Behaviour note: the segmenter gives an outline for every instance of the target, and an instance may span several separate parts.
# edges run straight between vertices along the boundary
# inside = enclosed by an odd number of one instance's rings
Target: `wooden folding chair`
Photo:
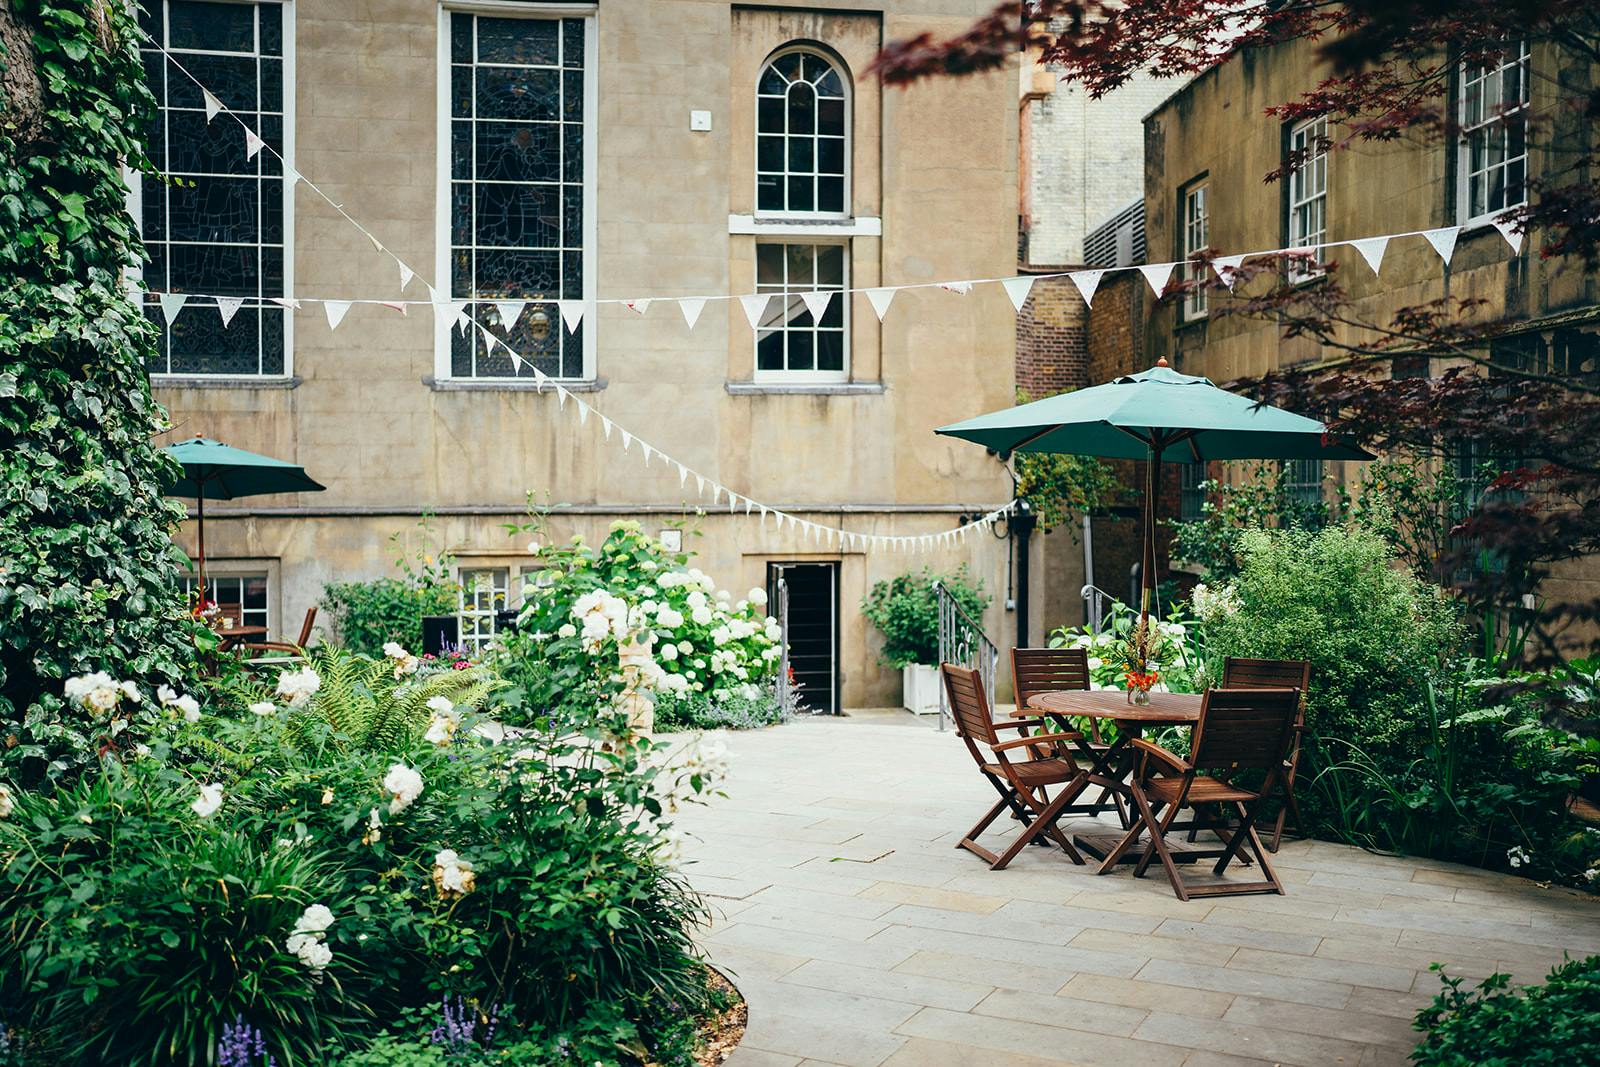
[[[315,605],[307,610],[297,642],[292,644],[285,642],[252,642],[242,646],[247,659],[265,658],[271,662],[282,662],[284,656],[258,657],[258,652],[277,653],[295,657],[303,656],[311,638],[318,610]]]
[[[1091,682],[1087,651],[1081,648],[1014,648],[1012,652],[1013,682],[1017,707],[1024,710],[1033,696],[1049,692],[1067,690],[1088,690]],[[1132,824],[1114,782],[1102,782],[1099,798],[1090,804],[1078,804],[1067,808],[1067,814],[1094,816],[1113,805],[1124,828]],[[1099,719],[1090,719],[1090,737],[1075,746],[1097,764],[1110,746],[1104,743],[1099,734]]]
[[[1258,824],[1273,829],[1267,848],[1274,853],[1278,852],[1288,818],[1292,816],[1292,825],[1297,835],[1303,836],[1305,826],[1293,793],[1305,726],[1306,699],[1311,675],[1311,664],[1304,660],[1274,660],[1227,657],[1225,661],[1222,689],[1280,688],[1296,688],[1300,693],[1293,738],[1285,772],[1274,795],[1266,798],[1280,802],[1280,807],[1273,821]]]
[[[1138,821],[1106,859],[1100,871],[1109,871],[1144,832],[1151,835],[1134,873],[1142,877],[1153,858],[1160,858],[1178,898],[1272,892],[1283,895],[1283,887],[1270,865],[1254,824],[1257,806],[1276,789],[1284,773],[1299,700],[1297,688],[1207,690],[1193,734],[1190,759],[1186,761],[1141,737],[1131,740],[1142,756],[1130,784]],[[1194,805],[1196,825],[1217,829],[1226,846],[1219,850],[1212,874],[1220,876],[1248,843],[1265,881],[1185,884],[1165,840],[1180,809]],[[1259,789],[1246,789],[1223,776],[1243,770],[1264,770],[1267,778]],[[1216,805],[1221,811],[1215,821],[1202,816],[1202,806]],[[1224,814],[1231,805],[1238,817],[1229,821]]]
[[[947,663],[940,668],[956,727],[979,769],[1000,798],[957,845],[983,858],[994,871],[1004,869],[1026,846],[1044,834],[1061,846],[1074,863],[1082,865],[1084,860],[1055,823],[1069,805],[1088,785],[1088,776],[1059,743],[1081,739],[1081,734],[1067,732],[1027,735],[1026,728],[1043,724],[1042,719],[995,724],[978,671]],[[1001,814],[1009,810],[1023,825],[1023,830],[1005,852],[998,856],[977,843],[977,839]],[[1020,736],[1002,742],[998,734],[1003,730],[1020,730]],[[1054,800],[1048,800],[1047,787],[1062,786]],[[978,746],[980,742],[991,749],[987,759]],[[1047,745],[1052,755],[1037,755]],[[1017,761],[1012,755],[1032,756]]]

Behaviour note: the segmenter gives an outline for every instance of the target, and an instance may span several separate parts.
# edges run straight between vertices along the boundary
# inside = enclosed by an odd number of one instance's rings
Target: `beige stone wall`
[[[1263,110],[1309,92],[1327,72],[1308,43],[1301,43],[1251,54],[1199,76],[1145,120],[1145,220],[1151,263],[1179,257],[1180,190],[1199,177],[1210,183],[1210,245],[1222,254],[1280,247],[1287,243],[1283,182],[1264,184],[1262,178],[1281,164],[1285,126]],[[1600,305],[1600,277],[1565,259],[1542,260],[1532,239],[1515,255],[1494,227],[1481,225],[1463,230],[1448,269],[1425,239],[1411,236],[1390,242],[1377,276],[1351,247],[1328,250],[1357,317],[1369,323],[1389,324],[1398,310],[1447,297],[1486,301],[1474,314],[1484,320],[1534,320]],[[1342,240],[1456,225],[1454,149],[1419,135],[1391,143],[1358,142],[1328,157],[1328,238]],[[1230,298],[1213,292],[1211,319],[1179,325],[1174,303],[1163,304],[1148,318],[1145,347],[1150,359],[1165,355],[1180,369],[1221,382],[1336,356],[1308,338],[1285,340],[1275,323],[1215,314]],[[1557,56],[1543,45],[1533,50],[1532,119],[1541,134],[1529,164],[1534,175],[1546,164],[1542,144],[1561,143],[1580,119],[1555,104]],[[1589,559],[1559,568],[1550,595],[1569,596],[1577,588],[1600,596],[1600,561]],[[1358,478],[1356,464],[1329,463],[1329,474],[1340,480]],[[1568,66],[1562,76],[1579,85],[1586,75]],[[1348,132],[1333,128],[1335,140]]]
[[[768,53],[793,38],[826,46],[848,66],[854,90],[853,211],[882,218],[882,237],[852,237],[853,285],[1003,276],[1014,271],[1016,180],[1015,73],[884,92],[864,71],[884,38],[961,29],[986,5],[974,2],[819,3],[809,15],[791,5],[659,0],[601,0],[598,17],[597,213],[599,298],[752,292],[754,238],[729,235],[729,214],[750,210],[753,78]],[[251,500],[207,528],[211,556],[278,560],[281,631],[291,633],[326,581],[390,572],[389,534],[412,525],[419,509],[438,510],[450,550],[472,559],[509,547],[501,525],[520,512],[528,496],[594,513],[558,519],[593,537],[617,514],[648,504],[668,515],[692,509],[694,483],[601,439],[596,419],[581,428],[553,395],[523,390],[447,390],[433,387],[434,327],[430,313],[356,306],[335,334],[314,304],[295,314],[293,387],[157,388],[178,437],[199,433],[304,464],[327,493]],[[886,533],[940,532],[1009,498],[1010,484],[1000,465],[979,448],[932,436],[933,427],[1010,403],[1014,346],[1012,308],[998,286],[960,296],[934,289],[900,295],[881,329],[863,296],[853,306],[853,379],[882,390],[856,395],[734,395],[726,385],[752,377],[753,336],[736,302],[709,305],[692,333],[672,304],[656,304],[645,316],[604,304],[584,324],[597,332],[599,391],[583,394],[600,413],[738,492],[821,520],[849,504],[848,529]],[[434,274],[439,6],[431,0],[296,0],[295,165],[427,278]],[[399,297],[395,265],[304,186],[295,199],[295,295]],[[847,705],[893,703],[899,679],[879,669],[855,609],[868,582],[923,563],[922,556],[830,554],[843,560],[841,657]],[[732,590],[761,583],[767,561],[814,555],[741,517],[708,516],[699,545],[703,566]],[[1004,588],[1004,543],[986,535],[934,564],[969,559],[991,588]],[[689,130],[691,109],[712,111],[711,132]],[[989,626],[1007,625],[997,606]]]

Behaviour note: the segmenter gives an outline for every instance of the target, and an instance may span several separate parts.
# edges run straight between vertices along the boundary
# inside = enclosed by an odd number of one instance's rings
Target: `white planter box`
[[[903,706],[916,714],[937,714],[939,707],[939,689],[941,678],[937,667],[926,665],[909,665],[903,668]]]

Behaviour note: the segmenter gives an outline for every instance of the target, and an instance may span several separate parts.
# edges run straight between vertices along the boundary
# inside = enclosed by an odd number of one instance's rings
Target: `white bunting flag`
[[[580,401],[577,402],[578,419],[581,426],[585,425],[590,409],[588,405]]]
[[[495,302],[501,325],[505,328],[508,334],[516,325],[526,307],[527,301],[519,300]]]
[[[689,472],[688,468],[682,463],[674,461],[680,475],[680,489],[685,485]]]
[[[1155,295],[1159,297],[1163,294],[1170,280],[1176,266],[1175,262],[1140,265],[1138,269]]]
[[[751,514],[755,503],[752,499],[746,497],[744,498],[745,509],[745,513],[747,516]]]
[[[223,108],[222,102],[207,89],[202,88],[203,104],[208,125]]]
[[[1217,257],[1212,260],[1212,269],[1231,292],[1234,288],[1237,281],[1236,273],[1241,266],[1246,255],[1238,254],[1222,257]]]
[[[450,307],[453,314],[453,325],[459,332],[473,324],[473,319],[467,310],[469,305],[467,301],[452,301]]]
[[[381,305],[389,308],[398,312],[404,317],[408,314],[407,304],[402,301],[380,301]]]
[[[688,329],[693,330],[706,302],[704,298],[681,298],[678,303]]]
[[[376,236],[376,235],[362,228],[358,225],[358,229],[362,229],[362,232],[366,235],[376,251],[382,253],[387,253],[387,249]]]
[[[765,294],[758,295],[744,295],[739,298],[747,319],[752,329],[759,328],[761,321],[769,302],[769,295]]]
[[[188,299],[187,294],[175,293],[160,293],[159,300],[165,321],[170,325],[176,318]]]
[[[601,416],[601,420],[604,439],[608,441],[614,424],[606,416]]]
[[[537,390],[542,393],[550,382],[549,377],[537,367],[533,367],[533,374]]]
[[[253,159],[261,150],[265,145],[264,141],[252,130],[246,127],[245,132],[247,159]]]
[[[1423,235],[1441,257],[1445,264],[1449,265],[1460,230],[1460,226],[1454,226],[1424,231]]]
[[[1092,298],[1104,273],[1103,269],[1073,272],[1069,274],[1069,278],[1078,290],[1088,306],[1092,306]]]
[[[400,282],[400,287],[402,294],[415,276],[415,272],[403,261],[398,263]]]
[[[628,300],[624,302],[629,309],[640,315],[644,315],[648,310],[652,302],[652,299],[636,299],[634,300]]]
[[[558,398],[558,410],[564,410],[565,404],[571,395],[566,388],[557,383],[555,386]],[[509,346],[507,346],[507,351],[510,351]]]
[[[351,301],[333,300],[325,300],[323,304],[330,330],[337,329],[351,306]]]
[[[833,295],[831,291],[804,291],[799,294],[802,301],[807,310],[811,315],[814,322],[820,322],[828,307]]]
[[[301,302],[294,298],[270,297],[271,302],[288,309],[301,310]]]
[[[866,295],[879,321],[882,322],[896,293],[894,288],[873,288],[866,290]]]
[[[1362,257],[1375,274],[1379,272],[1389,239],[1387,236],[1353,240],[1351,244]]]
[[[558,305],[561,317],[569,333],[575,333],[580,325],[583,316],[584,308],[582,301],[565,299],[558,301]]]
[[[939,288],[961,295],[965,295],[969,293],[973,284],[971,281],[956,281],[940,283]]]
[[[621,435],[622,445],[624,453],[628,452],[634,439],[630,431],[622,430]]]
[[[1003,280],[1002,284],[1016,311],[1020,312],[1030,292],[1035,280],[1035,276],[1022,276]]]
[[[695,476],[697,483],[697,492],[702,496],[705,494],[706,480],[703,475],[696,473]]]
[[[513,363],[514,372],[519,373],[525,365],[525,362],[517,352],[508,346],[505,346],[507,354]]]
[[[304,180],[299,171],[293,167],[286,164],[284,166],[284,175],[291,189],[300,181]]]
[[[716,506],[720,500],[722,490],[719,484],[712,483],[712,505]]]
[[[230,325],[231,321],[243,304],[243,298],[238,297],[218,296],[215,301],[225,330]]]
[[[1492,224],[1507,242],[1510,246],[1514,255],[1520,253],[1523,242],[1523,234],[1516,231],[1516,220],[1503,216],[1492,219]]]
[[[649,465],[655,451],[648,443],[641,440],[640,443],[646,467]]]

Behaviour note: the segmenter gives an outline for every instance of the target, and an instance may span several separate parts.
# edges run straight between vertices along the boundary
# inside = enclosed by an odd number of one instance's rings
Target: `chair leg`
[[[1134,801],[1140,810],[1141,818],[1149,824],[1151,829],[1151,840],[1146,853],[1153,852],[1160,860],[1178,899],[1186,902],[1190,899],[1188,891],[1181,877],[1164,840],[1166,824],[1171,822],[1179,809],[1178,803],[1172,805],[1164,822],[1158,827],[1148,801],[1138,783],[1133,782],[1131,787]],[[1141,858],[1140,868],[1148,864],[1149,854]]]
[[[1244,803],[1236,802],[1235,806],[1239,813],[1239,829],[1233,836],[1228,848],[1219,859],[1213,870],[1216,875],[1221,876],[1233,853],[1244,843],[1248,843],[1254,853],[1268,884],[1277,895],[1286,895],[1281,882],[1267,859],[1266,852],[1255,829],[1253,815]]]
[[[1135,843],[1140,833],[1155,830],[1154,814],[1152,812],[1148,826],[1139,811],[1134,810],[1125,834],[1115,847],[1103,859],[1097,873],[1103,875],[1113,870],[1127,852]],[[1144,810],[1148,810],[1147,804]]]
[[[1158,821],[1157,832],[1151,834],[1151,839],[1134,868],[1134,877],[1139,878],[1144,876],[1150,862],[1156,855],[1156,841],[1164,839],[1180,810],[1176,804],[1166,808],[1164,812],[1152,806],[1152,814],[1156,816]]]
[[[1062,791],[1053,802],[1038,808],[1036,818],[1007,850],[990,865],[992,870],[1002,870],[1038,835],[1053,830],[1055,821],[1075,795],[1070,787]],[[1076,864],[1082,865],[1084,861],[1074,847],[1062,836],[1057,835],[1057,840]],[[1027,798],[1031,804],[1038,804],[1029,794]]]
[[[997,860],[993,852],[977,844],[977,839],[1008,806],[1007,799],[1003,798],[993,805],[980,821],[971,828],[955,847],[972,852],[991,864]]]

